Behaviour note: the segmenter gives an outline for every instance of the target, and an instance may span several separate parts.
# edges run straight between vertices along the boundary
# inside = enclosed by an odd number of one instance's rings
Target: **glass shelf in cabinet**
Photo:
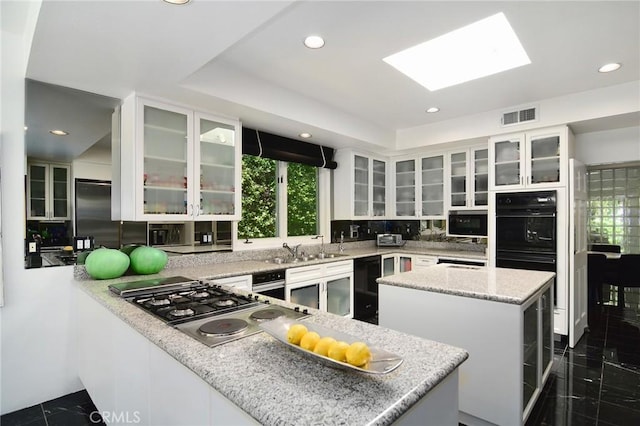
[[[181,163],[186,164],[186,159],[184,158],[178,158],[166,157],[151,155],[145,155],[143,160],[148,160],[166,162],[177,163]]]
[[[210,163],[208,162],[201,162],[200,165],[203,166],[215,168],[234,169],[236,165],[232,164]]]
[[[185,139],[187,135],[187,131],[185,129],[173,128],[157,125],[155,124],[145,123],[144,126],[146,128],[164,132],[180,135],[185,137]]]
[[[146,185],[145,183],[144,188],[145,189],[159,190],[166,191],[171,191],[175,192],[180,191],[186,191],[186,188],[183,186],[179,186],[159,185]]]

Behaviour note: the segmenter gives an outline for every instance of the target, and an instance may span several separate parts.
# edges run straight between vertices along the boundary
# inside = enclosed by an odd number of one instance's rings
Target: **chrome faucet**
[[[312,237],[312,239],[316,239],[321,238],[321,242],[320,253],[323,254],[325,253],[324,239],[323,235],[317,235],[314,237]]]
[[[339,248],[339,252],[342,253],[344,252],[344,232],[341,232],[340,237]]]
[[[298,258],[298,249],[300,248],[301,244],[295,245],[293,248],[291,247],[285,242],[284,244],[283,242],[283,248],[285,248],[290,252],[294,259]]]

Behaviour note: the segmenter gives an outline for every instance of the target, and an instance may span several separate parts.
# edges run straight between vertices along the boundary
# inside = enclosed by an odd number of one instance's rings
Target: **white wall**
[[[433,145],[455,141],[460,141],[508,133],[514,133],[534,129],[630,113],[639,111],[638,94],[640,90],[640,80],[631,82],[534,102],[522,105],[526,107],[535,105],[539,107],[539,117],[537,121],[513,126],[501,127],[500,122],[502,110],[495,110],[412,128],[402,129],[397,132],[396,149],[401,150]]]
[[[635,161],[640,161],[640,126],[638,127],[630,127],[605,131],[595,132],[576,135],[576,145],[575,154],[577,159],[588,165],[604,164]]]
[[[2,205],[4,285],[4,305],[0,310],[0,348],[1,354],[0,377],[0,414],[10,412],[78,390],[82,388],[76,372],[74,333],[72,329],[73,267],[62,267],[25,270],[23,256],[25,226],[24,161],[24,78],[31,39],[41,2],[12,2],[0,1],[1,39],[0,111],[2,144],[0,160],[2,164]]]
[[[112,180],[111,161],[111,152],[110,148],[99,146],[93,146],[72,162],[72,185],[75,178],[103,180]]]

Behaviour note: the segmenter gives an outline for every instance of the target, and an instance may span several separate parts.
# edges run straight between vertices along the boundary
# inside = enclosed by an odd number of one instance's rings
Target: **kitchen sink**
[[[335,258],[340,257],[348,256],[348,254],[342,253],[320,253],[320,254],[300,256],[296,258],[290,257],[276,257],[269,259],[265,260],[266,263],[283,264],[289,264],[302,263],[317,260],[323,260]]]

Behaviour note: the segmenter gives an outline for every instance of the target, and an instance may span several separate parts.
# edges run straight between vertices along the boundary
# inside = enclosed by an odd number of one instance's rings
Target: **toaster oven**
[[[377,234],[377,246],[394,247],[399,247],[404,245],[405,243],[401,234]]]

